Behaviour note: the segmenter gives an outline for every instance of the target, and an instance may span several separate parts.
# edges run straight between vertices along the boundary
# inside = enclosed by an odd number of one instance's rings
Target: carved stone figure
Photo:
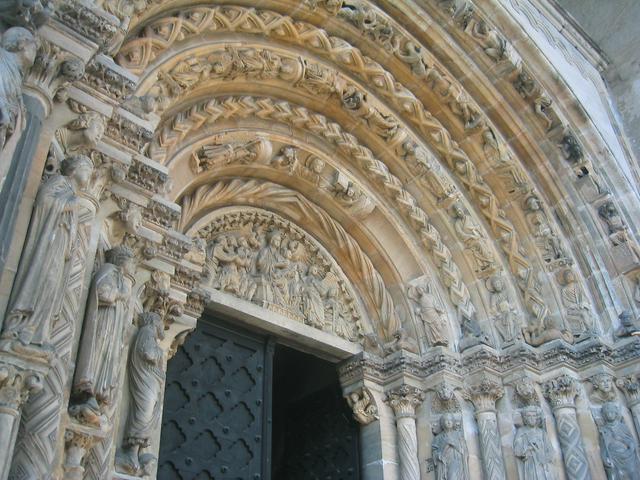
[[[561,296],[563,304],[566,310],[567,319],[569,323],[569,328],[576,337],[583,338],[591,333],[593,329],[593,320],[591,312],[591,306],[578,282],[572,269],[568,268],[562,272],[562,280]]]
[[[549,440],[543,425],[542,413],[539,407],[535,406],[530,406],[522,409],[522,414],[523,426],[518,428],[514,439],[513,449],[515,457],[520,460],[518,466],[521,480],[553,480],[556,478],[553,471],[553,454],[554,450]]]
[[[282,234],[277,230],[273,230],[267,236],[267,243],[259,252],[256,260],[257,286],[255,297],[261,303],[272,304],[283,303],[286,296],[286,287],[283,275],[284,271],[290,266],[290,262],[283,254],[281,250],[282,240]]]
[[[470,478],[468,464],[468,449],[457,419],[453,413],[444,413],[440,419],[440,431],[435,437],[432,444],[432,454],[435,467],[437,480],[466,480]]]
[[[592,393],[595,400],[604,401],[610,401],[615,399],[616,395],[614,380],[613,376],[608,373],[601,373],[594,375],[588,379],[594,388]]]
[[[22,98],[22,83],[25,76],[35,61],[37,47],[35,38],[27,29],[20,27],[13,27],[3,33],[0,45],[0,152],[4,147],[5,143],[19,127],[18,123],[23,109]]]
[[[547,218],[542,208],[542,204],[537,196],[531,195],[525,200],[525,207],[528,211],[527,218],[534,230],[533,232],[539,248],[544,251],[544,261],[549,262],[563,258],[566,256],[563,248],[559,239],[552,230]]]
[[[638,446],[632,433],[622,418],[619,405],[615,402],[606,402],[602,408],[602,420],[599,426],[600,440],[600,450],[606,473],[609,480],[628,480],[637,479],[640,472],[640,461],[638,455]]]
[[[0,0],[0,24],[17,25],[35,30],[42,26],[50,17],[54,10],[53,2],[49,0]]]
[[[429,344],[433,346],[438,345],[448,346],[447,332],[448,328],[445,310],[432,292],[428,286],[421,285],[416,287],[409,287],[408,294],[416,303],[415,312],[416,317],[422,321]]]
[[[367,425],[378,419],[378,410],[369,391],[365,388],[363,388],[358,391],[351,392],[347,397],[347,401],[353,412],[354,419],[362,425]]]
[[[193,173],[197,174],[212,169],[217,166],[239,163],[242,164],[259,163],[263,163],[270,159],[272,152],[272,145],[268,140],[261,138],[242,143],[232,143],[220,145],[205,145],[197,152],[193,154],[191,161],[191,166]]]
[[[65,154],[80,153],[84,153],[91,148],[95,147],[104,135],[105,129],[105,123],[103,117],[99,114],[95,112],[88,112],[82,114],[63,128],[56,131],[56,139],[63,150]]]
[[[68,278],[70,262],[74,251],[78,224],[78,193],[87,187],[93,171],[92,161],[87,156],[77,155],[64,159],[61,166],[61,174],[52,175],[38,190],[25,244],[16,276],[2,333],[3,348],[19,350],[38,356],[47,355],[51,321],[60,309],[63,295]]]
[[[160,341],[165,337],[161,318],[157,313],[145,312],[140,315],[140,328],[132,347],[129,360],[129,382],[131,401],[122,449],[118,453],[116,459],[116,467],[119,472],[135,475],[142,473],[149,473],[149,466],[156,459],[149,454],[142,454],[141,450],[148,447],[161,411],[161,399],[160,395],[164,379],[163,366],[163,351],[160,346]]]
[[[478,321],[475,313],[467,315],[469,314],[462,313],[461,318],[461,324],[462,338],[459,346],[461,352],[468,348],[472,347],[481,343],[487,345],[491,346],[493,343],[489,337],[483,330]]]
[[[106,253],[106,261],[95,274],[89,291],[88,300],[76,367],[72,396],[70,413],[82,421],[100,427],[100,418],[113,403],[113,394],[118,382],[118,373],[124,333],[130,317],[130,308],[128,304],[131,294],[135,264],[133,251],[125,246],[117,246]]]
[[[633,316],[630,311],[624,311],[619,314],[619,319],[621,323],[620,327],[616,331],[616,336],[620,337],[631,336],[640,336],[640,327],[637,320]]]
[[[477,264],[477,271],[492,270],[495,266],[495,260],[493,254],[486,244],[486,240],[479,227],[465,211],[461,205],[455,204],[452,209],[454,217],[454,227],[457,234],[466,247],[471,253]]]

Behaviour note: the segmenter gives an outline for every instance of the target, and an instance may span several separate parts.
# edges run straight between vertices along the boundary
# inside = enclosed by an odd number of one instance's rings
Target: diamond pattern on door
[[[265,346],[263,342],[201,321],[195,332],[190,335],[168,365],[158,475],[159,480],[241,480],[262,478],[262,447]]]

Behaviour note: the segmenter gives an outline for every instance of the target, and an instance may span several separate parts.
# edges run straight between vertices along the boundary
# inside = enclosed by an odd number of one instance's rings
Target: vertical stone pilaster
[[[26,362],[22,362],[17,358],[1,353],[0,366],[0,480],[4,480],[8,478],[22,412],[22,408],[30,395],[36,393],[42,389],[43,378],[46,373],[46,367],[38,365],[30,365]]]
[[[470,386],[464,392],[464,397],[473,404],[475,411],[475,416],[479,432],[484,474],[487,480],[506,480],[505,468],[500,443],[500,434],[498,430],[497,419],[495,404],[504,394],[504,390],[502,386],[492,380],[485,378],[480,383]]]
[[[418,407],[424,399],[424,392],[419,388],[407,385],[402,385],[390,391],[387,395],[387,401],[393,410],[396,417],[398,454],[400,463],[400,480],[420,480],[420,470],[418,458],[418,449],[416,419],[415,414]]]
[[[591,476],[585,451],[582,441],[582,434],[577,420],[575,400],[578,394],[577,381],[569,376],[564,374],[543,383],[543,394],[551,406],[556,422],[566,474],[568,480],[590,480]]]
[[[636,430],[640,435],[640,382],[637,376],[633,375],[621,378],[616,381],[617,386],[623,391],[629,408],[631,411]]]

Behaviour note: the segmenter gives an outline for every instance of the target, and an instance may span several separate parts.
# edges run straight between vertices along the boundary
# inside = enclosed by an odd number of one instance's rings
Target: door
[[[268,449],[263,439],[270,437],[269,426],[270,382],[264,377],[270,370],[271,356],[263,339],[209,323],[203,319],[168,364],[158,471],[158,478],[162,480],[243,480],[268,478]]]

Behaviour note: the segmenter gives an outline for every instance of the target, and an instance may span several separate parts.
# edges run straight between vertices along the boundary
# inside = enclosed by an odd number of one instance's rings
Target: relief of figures
[[[3,348],[41,357],[49,356],[49,343],[50,327],[53,319],[60,309],[69,274],[70,263],[75,249],[78,224],[79,192],[87,187],[93,173],[93,163],[87,156],[77,155],[64,159],[61,165],[61,174],[53,175],[39,188],[30,222],[25,244],[16,276],[2,333],[2,342]]]
[[[129,304],[135,271],[135,260],[133,251],[125,246],[117,246],[106,253],[106,261],[95,274],[90,288],[77,361],[71,401],[70,413],[81,421],[94,426],[100,426],[102,416],[113,403],[114,392],[118,383],[120,359],[125,330],[130,321],[130,308]]]
[[[455,204],[452,209],[454,220],[454,228],[459,238],[470,252],[476,263],[476,271],[491,271],[495,269],[496,260],[488,246],[487,241],[480,228],[466,212],[464,208],[459,204]]]
[[[514,454],[519,461],[518,466],[521,480],[553,480],[556,478],[553,472],[553,447],[549,440],[543,425],[542,413],[539,407],[535,406],[530,406],[522,409],[522,415],[523,425],[518,428],[515,436],[513,448]]]
[[[461,428],[461,424],[454,414],[450,413],[444,413],[440,419],[440,430],[435,437],[432,444],[432,453],[436,474],[436,480],[468,480],[470,477],[468,463],[468,449]]]
[[[637,479],[640,474],[640,461],[638,455],[638,446],[634,437],[629,428],[623,420],[620,410],[620,406],[615,402],[606,402],[602,408],[602,417],[599,425],[600,441],[600,450],[606,473],[609,480],[628,480]]]
[[[209,241],[207,263],[208,275],[207,284],[211,287],[247,300],[319,329],[330,332],[355,342],[360,334],[357,321],[358,315],[352,305],[353,301],[338,280],[336,275],[322,258],[311,258],[309,245],[278,228],[255,228],[249,229],[245,226],[241,231],[222,233]]]

